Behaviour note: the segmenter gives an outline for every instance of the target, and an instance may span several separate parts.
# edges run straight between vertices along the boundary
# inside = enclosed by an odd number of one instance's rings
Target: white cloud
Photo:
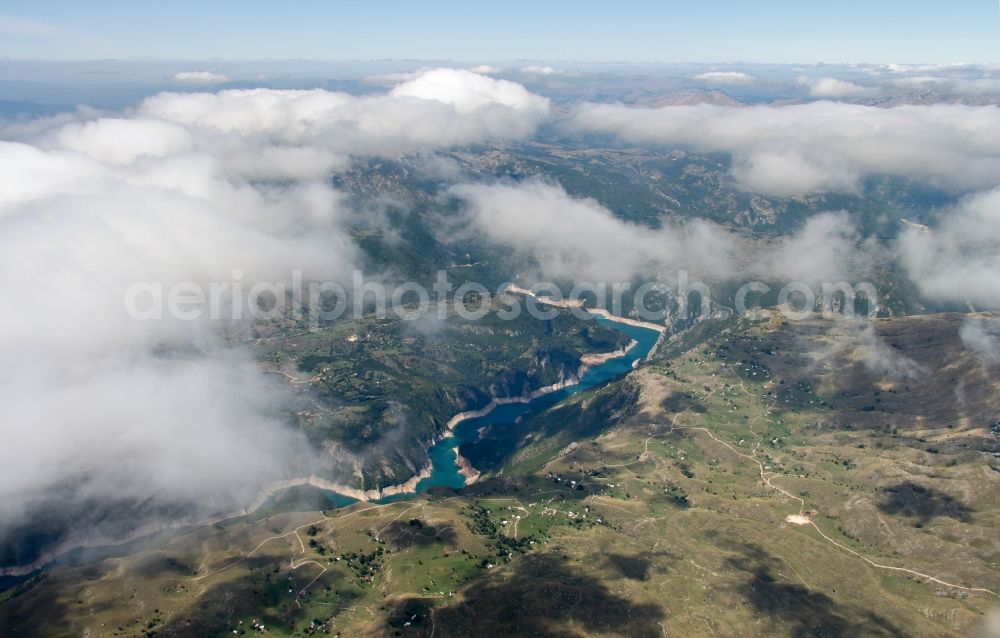
[[[559,75],[565,72],[550,66],[534,65],[530,65],[520,69],[524,73],[538,75]]]
[[[856,190],[859,176],[847,162],[831,158],[809,158],[795,150],[791,149],[784,151],[761,151],[738,156],[733,163],[732,172],[738,183],[750,190],[786,197],[808,192],[829,191],[844,191],[848,192]]]
[[[502,70],[501,68],[489,65],[480,65],[469,68],[469,70],[474,73],[489,75],[500,73]]]
[[[870,97],[879,93],[879,89],[874,87],[867,87],[847,81],[829,77],[815,78],[799,77],[798,83],[808,88],[810,96],[821,98],[851,98]]]
[[[964,320],[960,330],[960,337],[965,348],[974,354],[984,369],[1000,366],[1000,320],[993,318],[977,318],[969,317]]]
[[[752,76],[744,72],[732,71],[712,71],[703,73],[693,76],[693,79],[703,82],[721,85],[741,85],[753,83],[756,79]]]
[[[620,220],[596,200],[573,198],[560,187],[538,181],[516,184],[471,184],[454,186],[451,193],[466,201],[468,215],[475,232],[533,257],[546,277],[564,277],[579,281],[625,281],[638,274],[655,274],[665,268],[683,268],[697,273],[720,274],[728,273],[733,246],[728,236],[705,222],[692,222],[682,231],[665,228],[657,230]]]
[[[271,144],[283,147],[309,147],[345,157],[354,153],[398,152],[417,147],[445,147],[495,139],[523,138],[531,134],[548,113],[549,99],[528,92],[522,85],[458,69],[436,69],[423,72],[397,85],[387,93],[370,96],[358,96],[321,90],[280,90],[264,89],[230,90],[213,93],[166,93],[148,98],[137,109],[141,115],[179,124],[200,131],[208,143],[219,145],[231,142],[239,151],[247,138],[261,145]]]
[[[177,282],[191,281],[205,291],[213,281],[231,281],[233,269],[242,268],[246,287],[257,281],[287,281],[293,268],[301,268],[313,276],[343,279],[356,251],[338,219],[343,213],[336,194],[325,184],[298,184],[271,193],[231,181],[211,158],[184,154],[167,157],[141,156],[128,166],[117,148],[105,162],[74,151],[0,142],[0,166],[13,181],[0,188],[0,289],[17,299],[18,310],[0,317],[0,355],[7,365],[0,373],[0,388],[9,416],[0,426],[5,442],[0,457],[0,527],[17,524],[33,499],[84,479],[94,495],[190,506],[195,516],[234,510],[262,484],[302,459],[297,440],[272,408],[289,400],[278,386],[267,383],[251,360],[230,352],[219,331],[240,326],[239,322],[165,320],[145,322],[130,318],[125,309],[126,290],[136,281],[155,282],[167,290]]]
[[[861,320],[848,323],[856,328],[854,336],[855,356],[859,358],[868,370],[879,377],[886,376],[893,379],[915,379],[926,375],[928,371],[923,366],[886,344],[876,332],[871,322]]]
[[[962,191],[994,186],[1000,173],[1000,107],[976,107],[961,105],[904,106],[885,108],[822,101],[799,105],[779,106],[725,107],[706,104],[642,108],[590,103],[579,106],[570,115],[565,125],[571,131],[611,133],[630,143],[643,143],[688,147],[701,152],[727,152],[733,155],[734,176],[743,188],[780,195],[825,191],[850,191],[856,189],[863,176],[873,174],[900,175],[926,181],[943,188]]]
[[[167,291],[178,282],[192,282],[204,290],[221,281],[247,290],[257,282],[289,283],[295,269],[306,278],[346,282],[361,258],[349,232],[357,217],[330,183],[329,171],[347,166],[351,155],[428,148],[529,135],[548,111],[548,101],[515,84],[464,71],[429,70],[381,95],[359,97],[333,92],[256,90],[156,95],[117,116],[84,112],[4,126],[0,158],[0,287],[17,308],[0,316],[0,390],[8,416],[0,424],[0,530],[20,522],[30,502],[67,485],[85,484],[92,494],[189,505],[202,514],[233,509],[263,483],[296,465],[308,466],[311,460],[276,409],[289,401],[282,384],[272,384],[245,353],[234,351],[228,336],[249,329],[242,320],[135,320],[125,311],[126,292],[134,282],[154,282]],[[222,311],[229,316],[231,295],[223,288]]]
[[[855,362],[861,363],[868,372],[877,377],[899,380],[920,378],[928,374],[926,368],[886,344],[876,331],[874,325],[869,321],[860,319],[836,321],[830,324],[822,342],[809,341],[802,344],[816,368],[841,369]]]
[[[224,83],[230,81],[229,77],[225,75],[210,71],[183,71],[172,74],[171,79],[176,82],[195,84],[215,84]]]
[[[863,270],[867,259],[861,247],[859,233],[845,212],[830,212],[811,216],[801,229],[790,236],[782,239],[780,245],[774,251],[766,251],[759,255],[757,265],[753,267],[759,274],[785,280],[801,281],[814,286],[824,283],[835,283],[848,280],[852,271]]]
[[[390,94],[393,97],[413,97],[452,105],[461,114],[473,113],[497,105],[508,107],[516,112],[543,115],[549,107],[548,99],[530,93],[521,85],[512,81],[491,79],[480,74],[457,69],[436,69],[423,73],[418,77],[394,88]]]
[[[979,309],[1000,309],[1000,201],[1000,188],[972,196],[956,208],[944,214],[933,229],[908,228],[900,237],[899,249],[902,262],[921,293],[933,299],[970,304]]]
[[[281,422],[282,387],[261,375],[252,361],[233,352],[218,352],[202,357],[117,359],[62,371],[65,376],[53,378],[50,371],[34,366],[30,359],[19,361],[19,374],[4,380],[6,415],[17,427],[5,428],[5,445],[0,448],[3,482],[0,486],[0,519],[6,524],[17,524],[53,488],[70,489],[77,499],[109,497],[139,503],[186,506],[194,523],[200,517],[234,510],[234,505],[252,501],[263,477],[277,477],[298,457],[307,465],[310,459],[300,439]],[[43,397],[38,394],[41,384],[48,386]]]
[[[86,154],[100,161],[112,164],[132,164],[139,156],[164,157],[191,151],[194,146],[194,139],[186,129],[177,125],[157,120],[104,118],[92,121],[68,124],[60,129],[57,134],[58,144],[64,148]]]

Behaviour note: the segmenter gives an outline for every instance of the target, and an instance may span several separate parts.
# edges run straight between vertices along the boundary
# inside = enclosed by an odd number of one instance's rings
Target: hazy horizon
[[[628,62],[739,61],[752,63],[951,62],[981,63],[994,61],[1000,53],[1000,10],[995,2],[967,0],[955,3],[912,2],[770,3],[764,6],[725,0],[702,3],[633,1],[611,5],[587,1],[568,8],[552,3],[515,1],[496,6],[480,6],[452,1],[421,5],[393,1],[370,5],[306,2],[278,9],[228,1],[206,4],[183,0],[158,7],[114,0],[95,6],[62,1],[41,4],[14,0],[0,10],[0,58],[70,60],[146,57],[159,60],[251,60],[260,59],[377,60],[381,59],[478,62],[521,60]]]

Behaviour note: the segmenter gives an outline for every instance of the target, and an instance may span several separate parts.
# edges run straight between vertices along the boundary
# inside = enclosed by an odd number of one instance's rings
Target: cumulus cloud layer
[[[816,102],[811,104],[784,106],[724,107],[706,104],[652,108],[633,108],[620,105],[587,103],[574,110],[566,124],[570,131],[611,133],[628,142],[690,147],[701,152],[729,152],[733,158],[733,175],[742,188],[782,196],[821,191],[855,191],[864,175],[879,174],[899,175],[925,180],[950,190],[970,190],[994,186],[1000,170],[1000,108],[957,105],[907,106],[880,108],[832,102]]]
[[[428,70],[398,85],[385,94],[361,97],[321,90],[282,90],[260,89],[222,91],[218,93],[164,93],[144,100],[137,113],[201,132],[203,140],[238,168],[251,161],[248,173],[256,169],[278,171],[285,165],[325,172],[337,167],[351,154],[406,150],[418,147],[446,147],[496,138],[522,138],[532,133],[550,107],[547,99],[530,93],[519,84],[457,69]],[[263,155],[257,158],[236,158],[247,138],[255,142]],[[236,153],[226,153],[228,144]]]
[[[302,270],[305,278],[346,280],[359,255],[346,227],[353,214],[329,183],[329,171],[346,165],[352,155],[526,136],[547,112],[548,102],[516,84],[465,71],[428,70],[380,95],[361,97],[323,91],[249,90],[155,95],[125,114],[99,117],[88,112],[4,127],[0,151],[0,287],[17,308],[0,318],[0,389],[9,416],[0,425],[0,533],[23,522],[30,501],[73,485],[87,485],[88,496],[133,497],[141,502],[188,504],[200,515],[229,510],[245,502],[262,483],[307,462],[300,439],[278,414],[289,399],[281,385],[268,382],[248,355],[236,351],[222,334],[246,327],[237,322],[170,319],[140,322],[126,313],[126,290],[136,281],[154,282],[167,290],[177,282],[191,282],[206,290],[212,282],[240,282],[245,290],[257,282],[288,282],[293,270]],[[222,301],[236,302],[224,291]]]
[[[73,485],[86,485],[90,495],[161,505],[188,505],[193,518],[236,509],[262,483],[300,459],[298,441],[277,416],[276,406],[287,401],[280,386],[267,384],[252,361],[231,351],[210,321],[136,321],[125,312],[126,291],[134,281],[153,281],[167,289],[177,282],[192,281],[204,291],[210,281],[229,281],[235,268],[242,270],[248,284],[258,280],[286,281],[291,268],[302,268],[316,276],[338,276],[348,268],[355,248],[335,223],[342,211],[336,194],[320,184],[302,184],[268,192],[231,182],[209,157],[184,154],[165,157],[136,152],[134,162],[125,164],[126,152],[101,150],[107,161],[66,149],[43,150],[26,144],[0,143],[0,165],[12,178],[0,191],[0,289],[18,300],[18,310],[0,318],[0,355],[6,364],[0,375],[0,387],[10,417],[0,427],[5,442],[0,460],[0,533],[27,520],[28,506],[46,494]],[[143,151],[162,151],[164,146],[141,144]]]
[[[465,201],[469,218],[476,232],[530,255],[539,264],[544,276],[596,282],[609,281],[626,281],[638,274],[655,274],[662,268],[684,268],[698,273],[723,274],[729,272],[732,243],[726,234],[704,222],[693,222],[681,231],[665,228],[657,230],[620,220],[596,200],[572,198],[561,187],[538,181],[520,184],[460,185],[452,188],[451,193]]]

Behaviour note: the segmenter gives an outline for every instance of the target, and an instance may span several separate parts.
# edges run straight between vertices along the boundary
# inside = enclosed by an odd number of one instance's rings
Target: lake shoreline
[[[580,309],[591,315],[599,316],[609,321],[657,331],[662,334],[668,330],[666,325],[615,315],[603,308],[591,308],[584,306],[583,300],[557,300],[550,297],[536,295],[530,290],[511,284],[506,288],[505,292],[518,294],[532,298],[542,304],[565,309]]]
[[[613,359],[626,356],[639,344],[633,338],[627,346],[610,352],[584,355],[580,359],[581,364],[576,374],[555,383],[513,397],[494,397],[490,402],[478,409],[460,412],[451,417],[431,447],[454,435],[454,429],[464,421],[485,416],[500,406],[520,403],[525,404],[552,393],[580,384],[585,374],[594,367]],[[363,490],[323,479],[314,475],[306,478],[285,479],[268,486],[247,510],[245,515],[251,514],[261,508],[265,502],[277,492],[295,486],[308,485],[363,502],[377,501],[394,496],[417,493],[418,484],[424,479],[430,477],[433,471],[433,462],[405,482],[377,489]],[[613,315],[602,309],[586,309],[586,311],[609,321],[658,331],[662,335],[667,327]],[[466,459],[459,454],[456,447],[456,461],[459,466],[459,472],[469,480],[468,485],[482,474]],[[507,291],[520,292],[524,289],[508,287]],[[538,298],[541,303],[550,303],[544,298]]]

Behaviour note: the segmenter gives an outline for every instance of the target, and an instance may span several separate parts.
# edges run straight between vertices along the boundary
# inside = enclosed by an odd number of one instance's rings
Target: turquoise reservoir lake
[[[443,486],[457,489],[463,487],[466,481],[456,461],[456,449],[466,443],[478,441],[480,429],[490,427],[492,431],[501,428],[519,428],[519,419],[527,418],[552,406],[573,395],[604,384],[623,375],[632,369],[634,362],[644,359],[654,347],[660,335],[658,331],[596,316],[593,320],[601,325],[619,330],[638,343],[624,355],[600,363],[586,371],[579,383],[544,395],[527,402],[498,405],[486,415],[464,420],[457,424],[452,432],[453,436],[441,440],[432,447],[429,453],[432,464],[431,475],[417,483],[416,494],[433,487]],[[395,495],[376,502],[381,503],[412,497],[413,493]],[[332,495],[337,502],[342,502],[343,496]]]

